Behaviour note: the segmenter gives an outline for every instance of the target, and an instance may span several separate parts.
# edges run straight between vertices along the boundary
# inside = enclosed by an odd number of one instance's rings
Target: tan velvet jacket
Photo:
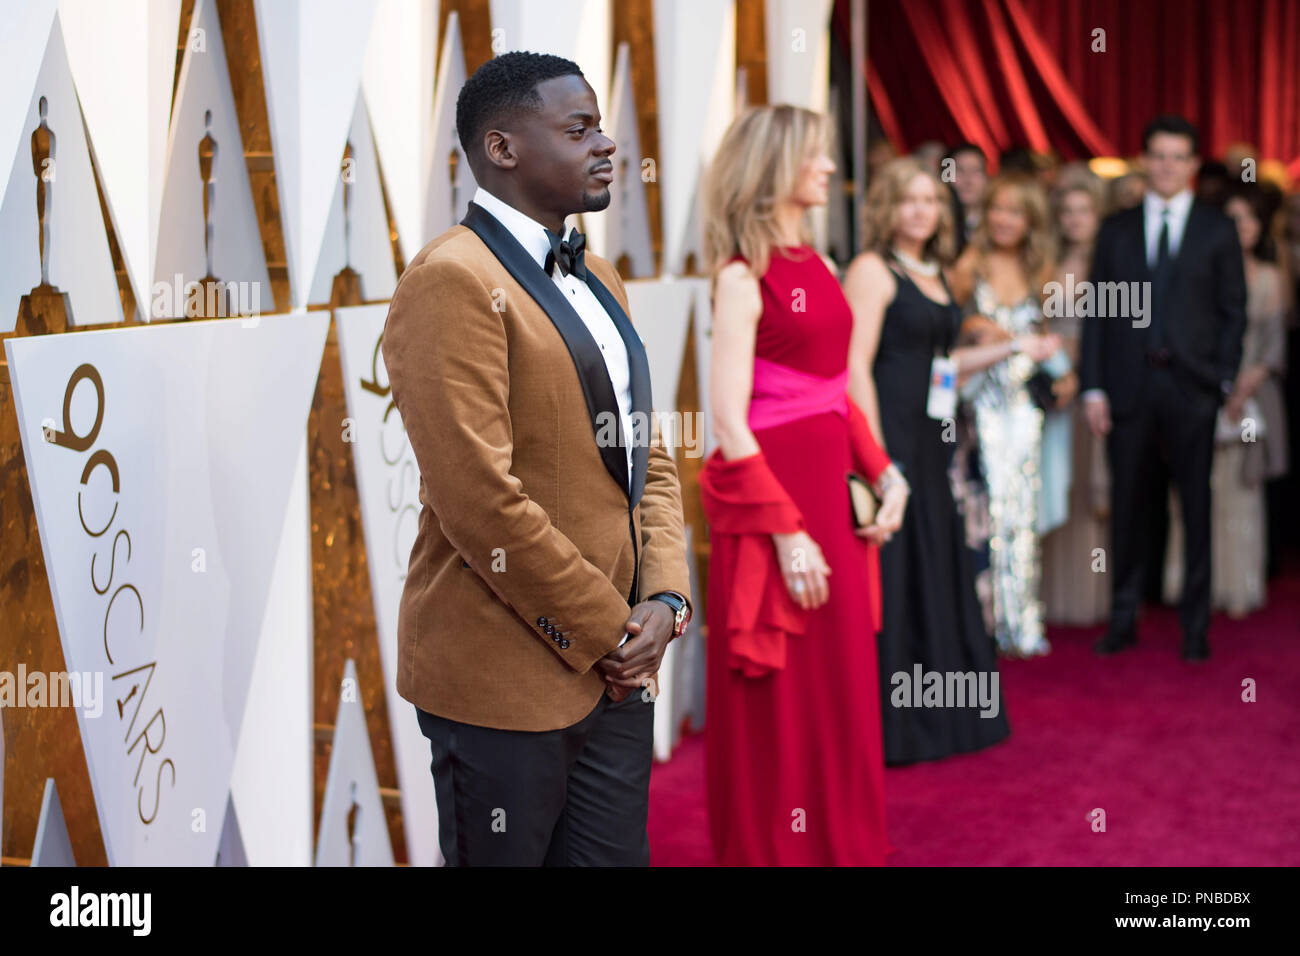
[[[399,611],[398,694],[425,711],[467,724],[540,732],[572,725],[591,712],[606,687],[594,663],[620,643],[631,606],[660,590],[690,595],[679,484],[673,458],[662,446],[634,448],[633,491],[628,494],[626,448],[597,442],[597,422],[617,422],[617,407],[600,350],[552,280],[494,218],[472,203],[469,217],[422,248],[403,273],[392,299],[381,346],[393,394],[419,466],[421,512]],[[620,327],[631,361],[634,410],[650,408],[650,390],[644,348],[626,318],[626,290],[610,263],[588,253],[589,285]]]

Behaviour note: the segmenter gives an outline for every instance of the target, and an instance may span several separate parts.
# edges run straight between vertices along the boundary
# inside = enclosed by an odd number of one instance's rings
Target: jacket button
[[[540,627],[545,627],[548,622],[547,617],[542,616],[537,619],[537,625]]]
[[[559,643],[560,649],[567,649],[570,645],[569,639],[562,639]]]
[[[548,623],[543,629],[546,634],[550,635],[555,634],[555,630],[554,626]]]

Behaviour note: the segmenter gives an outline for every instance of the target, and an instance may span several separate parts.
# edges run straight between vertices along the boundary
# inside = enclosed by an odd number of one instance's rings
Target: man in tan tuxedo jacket
[[[419,465],[421,512],[400,608],[397,691],[412,704],[431,747],[443,853],[451,865],[645,865],[649,859],[645,830],[655,683],[665,648],[690,619],[689,586],[679,484],[671,454],[653,440],[649,370],[643,345],[628,320],[626,291],[614,267],[586,251],[576,230],[562,241],[565,216],[608,206],[614,144],[600,131],[597,99],[576,65],[557,56],[510,52],[487,62],[466,82],[457,102],[457,131],[479,188],[464,220],[423,247],[405,270],[392,299],[382,346],[392,392]]]

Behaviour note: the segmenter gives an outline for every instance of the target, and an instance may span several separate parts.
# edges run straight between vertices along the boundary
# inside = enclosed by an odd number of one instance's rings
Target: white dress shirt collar
[[[1145,214],[1150,219],[1158,221],[1163,210],[1168,207],[1171,220],[1184,220],[1190,210],[1194,195],[1190,188],[1186,188],[1167,200],[1150,190],[1146,191],[1144,195]]]
[[[473,202],[495,217],[520,243],[539,265],[544,268],[547,254],[552,250],[545,226],[501,200],[480,186],[476,189]]]
[[[1162,225],[1162,213],[1168,209],[1168,248],[1170,257],[1176,257],[1180,251],[1194,197],[1190,188],[1186,188],[1167,200],[1149,189],[1144,195],[1144,234],[1148,267],[1155,269],[1158,257],[1159,238]]]
[[[556,268],[550,277],[589,332],[603,359],[616,400],[624,437],[636,434],[631,416],[632,408],[630,363],[627,347],[613,319],[598,299],[590,286],[572,274]],[[520,243],[528,253],[543,268],[551,247],[543,225],[479,187],[472,200],[498,220]],[[629,440],[624,444],[630,488],[634,471],[633,442]]]

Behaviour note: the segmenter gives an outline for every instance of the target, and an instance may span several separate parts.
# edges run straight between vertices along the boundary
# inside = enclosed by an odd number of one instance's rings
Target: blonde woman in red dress
[[[900,526],[908,494],[906,482],[874,440],[864,417],[848,397],[848,353],[854,318],[832,267],[807,244],[806,213],[827,202],[829,121],[822,115],[789,105],[755,108],[736,120],[725,136],[702,185],[702,216],[706,256],[714,278],[710,387],[712,424],[718,447],[701,473],[702,500],[710,523],[707,779],[711,837],[718,861],[726,865],[883,865],[886,855],[884,776],[876,642],[881,613],[877,547]],[[873,483],[882,499],[874,524],[855,532],[847,481],[851,470]]]

